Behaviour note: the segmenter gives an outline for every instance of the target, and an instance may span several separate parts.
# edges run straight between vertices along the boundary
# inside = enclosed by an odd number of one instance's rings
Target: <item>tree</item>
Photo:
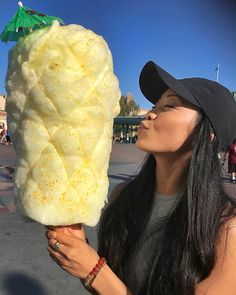
[[[233,92],[232,93],[232,94],[236,102],[236,91],[235,91]]]
[[[134,96],[128,95],[130,96],[123,96],[122,94],[120,101],[120,112],[118,116],[128,116],[133,117],[137,115],[140,107],[139,106],[135,101],[133,97]]]

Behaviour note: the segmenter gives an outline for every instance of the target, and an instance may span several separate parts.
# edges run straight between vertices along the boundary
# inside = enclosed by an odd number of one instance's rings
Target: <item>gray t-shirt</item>
[[[163,195],[155,192],[155,196],[149,220],[146,228],[143,233],[142,238],[139,242],[141,247],[138,247],[138,250],[134,251],[132,255],[127,262],[125,269],[126,276],[129,288],[135,293],[139,290],[145,280],[145,276],[149,271],[150,260],[153,258],[149,254],[158,249],[152,249],[152,243],[154,238],[158,239],[158,231],[153,236],[153,226],[160,224],[162,220],[166,219],[176,206],[181,194],[169,195]]]

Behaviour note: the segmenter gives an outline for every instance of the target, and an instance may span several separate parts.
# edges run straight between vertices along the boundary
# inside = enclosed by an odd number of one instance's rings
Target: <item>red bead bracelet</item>
[[[104,265],[106,264],[106,260],[105,257],[101,257],[98,261],[98,262],[93,269],[88,275],[85,280],[84,284],[86,288],[91,289],[91,285],[99,272]]]

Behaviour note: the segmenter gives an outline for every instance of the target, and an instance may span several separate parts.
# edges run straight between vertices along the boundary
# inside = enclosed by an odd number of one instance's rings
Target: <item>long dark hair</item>
[[[211,126],[207,118],[203,115],[196,132],[185,192],[182,196],[175,209],[164,224],[160,251],[154,251],[160,247],[160,241],[152,246],[153,258],[144,284],[137,294],[144,295],[193,295],[197,283],[208,277],[214,266],[216,254],[216,244],[220,226],[234,214],[235,205],[224,191],[221,173],[221,167],[217,153],[217,140],[210,141]],[[116,199],[104,212],[100,222],[98,238],[99,242],[99,254],[106,257],[110,266],[120,279],[129,286],[124,269],[127,260],[136,246],[148,221],[153,202],[156,182],[155,175],[156,159],[150,154],[138,175],[127,184]]]

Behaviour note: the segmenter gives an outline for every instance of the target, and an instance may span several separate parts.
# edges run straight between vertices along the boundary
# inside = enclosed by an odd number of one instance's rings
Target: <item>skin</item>
[[[81,279],[83,281],[98,262],[99,257],[96,251],[86,243],[84,230],[81,224],[64,227],[52,227],[46,232],[46,236],[48,239],[48,250],[51,257],[61,268],[70,274]],[[107,264],[100,271],[91,286],[95,292],[91,294],[111,295],[109,294],[124,295],[133,295],[128,289],[109,267]],[[60,247],[58,251],[53,251],[53,245],[58,241],[60,241]]]
[[[193,146],[191,141],[189,139],[194,128],[199,121],[200,117],[199,109],[176,95],[172,90],[168,89],[160,98],[153,109],[147,113],[145,120],[140,125],[138,132],[138,138],[136,144],[138,148],[153,154],[156,160],[156,182],[157,184],[156,191],[162,194],[169,195],[180,192],[183,190],[187,174],[187,170],[190,160]]]
[[[155,154],[159,153],[166,154],[171,154],[176,153],[177,156],[186,149],[185,142],[198,122],[199,118],[199,109],[178,96],[169,88],[161,97],[153,108],[146,114],[146,118],[141,123],[138,132],[137,147],[148,152]]]
[[[235,277],[236,269],[236,218],[233,218],[227,222],[221,229],[218,242],[216,248],[216,262],[211,274],[208,278],[199,283],[196,288],[195,295],[235,295],[236,285]]]
[[[200,118],[199,110],[176,95],[172,90],[168,89],[162,96],[153,110],[148,113],[145,119],[141,124],[138,133],[137,147],[154,155],[156,160],[157,191],[167,196],[182,191],[184,186],[193,146],[191,139],[191,134],[194,128],[197,124]],[[48,251],[53,260],[64,270],[70,274],[81,279],[83,281],[97,263],[99,258],[97,252],[85,242],[85,235],[82,224],[64,227],[50,227],[46,234],[48,241]],[[234,276],[236,272],[236,221],[233,219],[221,230],[219,242],[217,246],[217,257],[216,264],[210,276],[205,280],[197,285],[195,295],[235,295],[236,283]],[[112,294],[121,295],[133,295],[124,284],[113,272],[106,264],[100,271],[92,284],[93,294],[108,295]],[[59,240],[61,245],[58,251],[53,251],[53,245]],[[213,140],[214,135],[211,135],[209,139]]]

